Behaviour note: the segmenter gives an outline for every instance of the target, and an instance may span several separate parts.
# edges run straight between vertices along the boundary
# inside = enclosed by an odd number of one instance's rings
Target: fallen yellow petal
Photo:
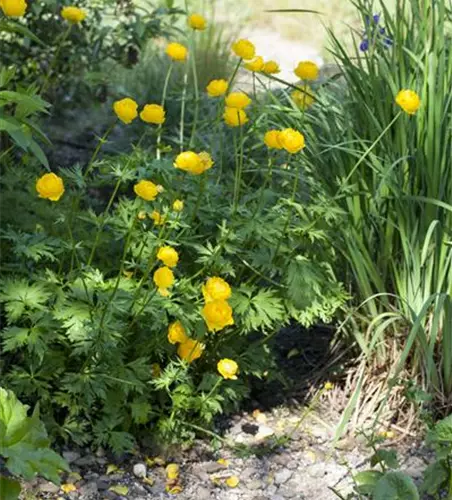
[[[155,482],[153,478],[145,477],[141,479],[143,480],[142,481],[150,486],[152,486],[154,483]]]
[[[167,492],[171,494],[178,494],[182,492],[183,491],[183,487],[182,486],[178,484],[173,486],[173,485],[168,484],[165,489],[166,489]]]
[[[78,489],[72,483],[68,483],[66,484],[62,484],[61,486],[61,490],[66,494],[70,493],[71,492],[75,491]]]
[[[109,464],[107,467],[107,469],[106,474],[108,475],[113,473],[114,472],[118,471],[118,467],[117,466],[113,464]]]
[[[166,470],[167,478],[170,480],[174,480],[178,478],[179,476],[179,465],[174,463],[172,463],[167,465]]]
[[[110,486],[109,490],[121,496],[126,496],[128,493],[129,489],[127,486],[121,485],[116,485],[111,487]]]
[[[231,476],[226,479],[226,483],[228,487],[233,488],[237,487],[239,483],[240,482],[238,477],[236,476]]]
[[[230,466],[229,465],[229,461],[227,459],[221,458],[217,460],[217,463],[226,467]]]

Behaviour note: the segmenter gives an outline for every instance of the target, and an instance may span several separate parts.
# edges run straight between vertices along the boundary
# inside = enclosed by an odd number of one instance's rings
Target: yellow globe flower
[[[204,151],[198,154],[198,155],[201,160],[202,168],[202,173],[211,168],[214,164],[213,160],[211,156],[208,152]]]
[[[153,220],[153,221],[156,226],[162,225],[164,224],[166,220],[166,216],[161,215],[161,213],[155,210],[148,216]]]
[[[235,108],[226,107],[223,116],[225,122],[228,126],[235,127],[242,126],[248,122],[248,118],[244,110]]]
[[[255,46],[249,40],[241,39],[233,43],[232,48],[233,52],[239,57],[245,60],[252,60],[255,56]]]
[[[5,16],[10,17],[21,17],[25,14],[27,7],[27,2],[24,0],[0,0],[0,6]]]
[[[229,285],[226,281],[219,277],[212,277],[207,280],[206,284],[202,286],[202,292],[206,303],[212,302],[214,300],[228,300],[231,296],[231,289]]]
[[[39,195],[39,197],[53,201],[58,201],[61,197],[65,191],[63,182],[62,178],[53,173],[47,173],[42,176],[37,180],[36,185],[36,189]]]
[[[188,50],[187,49],[184,45],[174,42],[168,44],[166,49],[166,53],[172,60],[177,61],[182,61],[186,60],[188,54]]]
[[[66,6],[68,7],[63,7],[61,11],[61,16],[66,20],[70,22],[70,23],[77,24],[84,20],[85,19],[87,15],[85,11],[77,7],[73,6]]]
[[[174,248],[170,246],[159,247],[157,254],[157,259],[163,262],[165,266],[171,267],[175,267],[177,265],[179,258],[178,252]]]
[[[174,480],[178,478],[179,476],[179,465],[174,463],[172,463],[167,465],[166,470],[167,479],[170,480]]]
[[[205,346],[201,343],[192,339],[188,339],[184,342],[179,344],[177,351],[178,356],[182,359],[190,363],[202,356]]]
[[[264,142],[267,146],[268,147],[272,149],[282,149],[282,145],[280,141],[280,131],[276,130],[270,130],[265,133],[264,138]]]
[[[294,71],[295,74],[302,80],[308,81],[317,79],[319,74],[319,68],[315,62],[309,61],[300,61]]]
[[[328,381],[324,385],[324,389],[327,391],[329,391],[333,389],[334,388],[334,384],[333,383]]]
[[[139,212],[137,216],[138,219],[141,220],[145,220],[147,216],[146,212],[144,211],[139,211]]]
[[[194,13],[195,14],[191,14],[188,18],[188,24],[192,29],[201,31],[205,29],[207,25],[207,22],[205,18],[200,14]]]
[[[262,71],[267,74],[276,74],[280,72],[280,69],[279,64],[275,61],[271,60],[266,62],[265,63],[262,70]]]
[[[245,93],[241,92],[232,92],[226,97],[225,101],[226,107],[240,109],[242,109],[248,106],[251,102],[251,100]]]
[[[307,85],[297,87],[300,90],[295,90],[291,92],[291,98],[296,106],[304,110],[312,105],[315,101],[311,87]]]
[[[190,173],[194,175],[199,175],[203,173],[205,169],[202,158],[196,153],[192,151],[187,151],[179,154],[176,158],[174,163],[174,167],[185,171]]]
[[[303,134],[293,129],[289,128],[280,132],[279,139],[280,143],[285,150],[292,154],[294,154],[302,150],[305,146],[305,140]]]
[[[131,98],[125,98],[114,102],[113,107],[114,111],[119,119],[126,124],[130,124],[138,115],[137,111],[138,107],[137,103]]]
[[[177,212],[181,212],[183,210],[184,206],[184,202],[181,200],[178,199],[174,201],[172,206],[173,210]]]
[[[222,79],[215,79],[211,81],[210,81],[206,88],[207,93],[211,97],[218,97],[225,94],[227,92],[228,88],[228,83],[226,80]]]
[[[252,60],[250,61],[245,64],[245,68],[253,72],[259,72],[263,70],[264,66],[264,61],[262,57],[261,56],[257,56]]]
[[[134,191],[136,195],[143,199],[147,201],[153,201],[159,193],[157,186],[151,181],[145,180],[141,180],[136,184],[134,186]]]
[[[419,95],[415,91],[407,89],[403,89],[397,94],[396,98],[396,102],[402,109],[402,110],[408,114],[413,115],[416,113],[420,106],[421,102]]]
[[[146,104],[140,114],[140,117],[144,122],[159,125],[164,123],[165,119],[165,112],[164,108],[160,105],[156,104]]]
[[[164,296],[168,296],[169,294],[168,289],[173,285],[175,280],[172,270],[168,267],[165,266],[158,269],[154,272],[153,279],[154,282],[158,288],[159,293]]]
[[[171,344],[182,343],[186,342],[189,339],[186,333],[185,329],[180,321],[175,321],[169,325],[168,330],[168,340]]]
[[[227,326],[234,324],[232,313],[232,309],[226,300],[217,299],[210,302],[205,305],[202,310],[202,314],[206,322],[209,331],[217,331],[221,330]]]
[[[218,371],[224,379],[236,380],[237,378],[236,374],[238,370],[238,365],[235,361],[230,359],[224,358],[217,363],[217,367]]]

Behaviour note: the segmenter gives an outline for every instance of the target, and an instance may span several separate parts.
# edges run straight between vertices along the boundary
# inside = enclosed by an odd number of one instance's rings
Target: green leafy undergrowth
[[[50,449],[50,442],[43,423],[39,420],[39,409],[37,405],[31,416],[27,416],[28,407],[20,402],[12,391],[6,390],[0,387],[0,458],[4,461],[8,475],[0,474],[0,491],[2,500],[13,500],[18,498],[21,489],[19,479],[32,480],[37,474],[57,484],[60,482],[59,471],[69,471],[69,465],[56,453]]]

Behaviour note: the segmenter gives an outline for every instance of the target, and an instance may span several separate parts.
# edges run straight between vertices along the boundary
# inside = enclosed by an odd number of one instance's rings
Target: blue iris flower
[[[376,43],[381,42],[384,48],[389,48],[393,44],[392,39],[388,36],[387,36],[385,27],[379,26],[381,16],[379,14],[375,14],[371,17],[367,16],[365,18],[365,24],[367,27],[366,31],[363,32],[363,37],[359,47],[360,51],[364,52],[368,51],[371,43]]]

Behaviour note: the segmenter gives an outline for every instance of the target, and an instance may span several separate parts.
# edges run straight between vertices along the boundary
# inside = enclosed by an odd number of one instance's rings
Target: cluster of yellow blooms
[[[120,100],[115,101],[113,105],[113,109],[118,118],[125,124],[130,124],[138,115],[138,104],[131,98],[127,97]],[[165,110],[160,104],[146,104],[140,113],[141,120],[147,123],[159,125],[163,124],[165,120]]]
[[[0,7],[6,17],[21,17],[25,15],[27,7],[28,6],[26,0],[0,0]],[[61,16],[68,21],[74,24],[78,24],[86,18],[86,12],[79,8],[74,6],[67,6],[62,8],[61,12]]]
[[[175,159],[174,164],[173,164],[175,168],[191,173],[193,175],[200,175],[212,167],[214,163],[213,160],[208,152],[204,151],[200,153],[196,153],[192,151],[186,151],[179,154]]]
[[[281,131],[275,130],[271,130],[267,131],[264,137],[264,141],[268,148],[273,149],[284,149],[288,152],[292,154],[298,153],[300,151],[305,147],[305,140],[303,134],[291,128],[288,128]]]
[[[232,309],[227,301],[231,295],[231,289],[227,282],[218,277],[210,277],[202,288],[205,304],[202,313],[208,327],[209,331],[218,331],[234,323],[232,315]],[[168,340],[171,344],[179,344],[177,351],[180,358],[190,363],[199,358],[205,349],[205,345],[198,341],[192,339],[188,336],[184,327],[180,321],[175,321],[169,325],[167,334]],[[225,378],[233,380],[237,378],[238,364],[234,361],[226,358],[219,361],[217,365],[218,372]],[[158,252],[157,257],[167,265],[173,264],[177,264],[178,258],[177,252],[170,247],[161,247]]]

